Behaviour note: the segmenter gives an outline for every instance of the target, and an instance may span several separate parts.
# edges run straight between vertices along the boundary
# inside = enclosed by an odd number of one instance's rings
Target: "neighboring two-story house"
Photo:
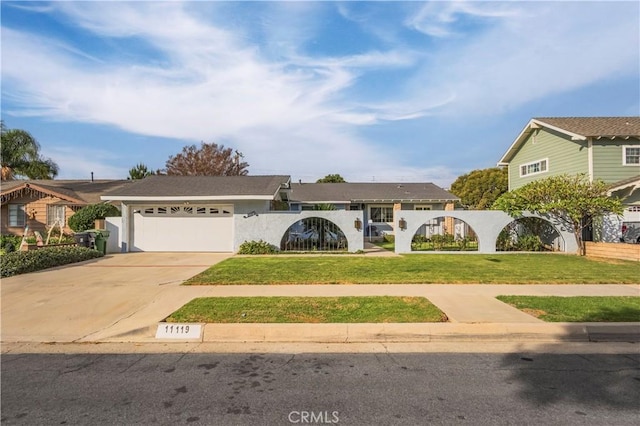
[[[535,180],[556,175],[585,173],[592,180],[600,179],[611,185],[611,195],[621,197],[625,208],[623,217],[616,226],[617,230],[604,239],[615,240],[623,222],[640,222],[640,116],[633,117],[572,117],[534,118],[530,120],[500,160],[498,166],[508,166],[509,189],[513,190]]]

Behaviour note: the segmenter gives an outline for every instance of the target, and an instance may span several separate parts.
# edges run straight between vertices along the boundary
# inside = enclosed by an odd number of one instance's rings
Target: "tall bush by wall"
[[[118,208],[110,204],[104,203],[99,203],[84,207],[79,210],[72,216],[68,219],[68,224],[71,229],[76,232],[80,232],[94,228],[96,219],[103,219],[106,217],[119,217],[121,214]]]

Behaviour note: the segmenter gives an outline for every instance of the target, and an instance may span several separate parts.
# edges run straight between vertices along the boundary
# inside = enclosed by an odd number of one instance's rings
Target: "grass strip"
[[[425,254],[388,257],[347,256],[261,256],[233,257],[217,264],[186,281],[185,285],[308,284],[377,284],[412,283],[427,284],[433,283],[456,284],[474,283],[501,284],[579,284],[640,283],[640,262],[601,260],[577,256],[560,254]]]
[[[425,298],[414,297],[368,296],[364,297],[212,297],[194,299],[172,314],[165,320],[169,322],[239,323],[401,323],[424,322],[447,322],[447,316]]]
[[[497,299],[533,316],[548,322],[640,322],[640,297],[610,296],[603,297],[597,296],[562,297],[554,296],[498,296]]]

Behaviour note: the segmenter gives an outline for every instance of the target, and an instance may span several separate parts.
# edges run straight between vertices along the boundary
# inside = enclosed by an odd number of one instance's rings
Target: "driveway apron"
[[[149,305],[162,293],[173,287],[177,287],[186,279],[231,256],[231,254],[213,253],[129,253],[108,255],[103,258],[82,263],[3,279],[1,288],[2,304],[2,341],[43,342],[73,342],[110,328]]]

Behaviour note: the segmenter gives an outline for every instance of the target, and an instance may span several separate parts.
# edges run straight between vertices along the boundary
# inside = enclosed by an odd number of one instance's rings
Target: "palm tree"
[[[40,146],[36,140],[29,132],[19,129],[7,129],[2,121],[0,121],[1,147],[1,180],[11,180],[19,176],[23,176],[33,179],[53,179],[58,173],[58,165],[50,159],[42,157],[39,152]]]
[[[129,176],[127,179],[131,180],[144,179],[144,178],[155,174],[154,170],[149,170],[145,164],[139,163],[134,167],[129,170]]]

